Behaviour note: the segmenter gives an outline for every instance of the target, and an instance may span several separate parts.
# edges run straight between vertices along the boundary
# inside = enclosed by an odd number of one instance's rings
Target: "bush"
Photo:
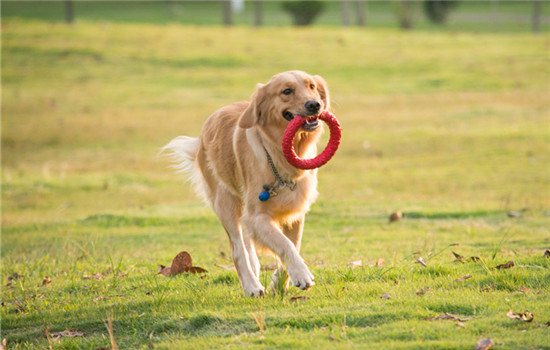
[[[288,1],[282,3],[283,10],[290,13],[293,17],[294,21],[294,25],[301,26],[306,26],[311,24],[317,16],[323,11],[325,4],[321,1]]]
[[[423,2],[424,11],[429,20],[437,24],[444,24],[448,17],[450,10],[457,5],[458,1],[444,0],[427,0]]]

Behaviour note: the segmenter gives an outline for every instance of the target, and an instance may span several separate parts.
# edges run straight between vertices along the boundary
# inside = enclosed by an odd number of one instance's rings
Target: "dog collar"
[[[260,192],[258,197],[260,201],[264,202],[273,197],[277,195],[279,191],[287,187],[292,191],[296,188],[296,181],[287,181],[283,180],[279,174],[269,153],[264,146],[264,150],[267,158],[268,164],[276,180],[273,184],[263,186],[264,191]]]

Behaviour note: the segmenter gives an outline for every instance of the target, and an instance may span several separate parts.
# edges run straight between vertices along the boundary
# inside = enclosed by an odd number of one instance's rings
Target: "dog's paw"
[[[306,290],[315,285],[314,277],[309,270],[303,261],[302,263],[297,265],[288,267],[288,272],[292,281],[293,285],[303,290]]]
[[[245,296],[256,297],[263,297],[266,293],[266,291],[264,287],[260,284],[256,285],[258,286],[247,286],[243,287],[244,294]]]

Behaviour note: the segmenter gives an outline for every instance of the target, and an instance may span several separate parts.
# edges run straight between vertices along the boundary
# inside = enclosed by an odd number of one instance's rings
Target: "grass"
[[[549,120],[547,38],[521,33],[495,34],[320,28],[234,28],[83,22],[70,26],[42,21],[10,19],[2,22],[2,334],[11,349],[95,349],[112,346],[109,329],[120,349],[215,348],[237,346],[264,348],[387,348],[450,349],[473,348],[479,339],[491,337],[500,349],[548,349],[550,312],[550,260],[542,255],[549,248],[548,125]],[[236,273],[223,267],[230,265],[228,242],[217,220],[155,153],[175,135],[197,135],[206,117],[220,106],[249,97],[255,84],[287,69],[301,69],[324,76],[331,88],[334,110],[344,128],[343,142],[335,158],[320,170],[319,199],[308,216],[302,252],[316,278],[317,285],[306,293],[295,289],[260,299],[243,298]],[[181,249],[190,252],[194,264],[210,270],[206,276],[182,275],[171,278],[157,275],[157,264],[168,264]],[[531,324],[505,317],[509,308],[518,313],[528,310],[536,316]],[[474,318],[466,322],[426,320],[446,312]],[[85,333],[83,337],[54,339],[53,334],[66,330]],[[481,258],[476,262],[456,263],[452,252]],[[400,209],[405,218],[390,225],[388,215]],[[515,267],[497,271],[495,266],[514,260]],[[267,285],[272,271],[262,271],[262,282]],[[274,260],[262,253],[261,264],[267,266]],[[363,266],[352,269],[347,264],[361,259]],[[519,211],[520,218],[508,218],[508,211]],[[421,255],[428,266],[424,267],[415,261]],[[42,285],[46,275],[52,283]]]

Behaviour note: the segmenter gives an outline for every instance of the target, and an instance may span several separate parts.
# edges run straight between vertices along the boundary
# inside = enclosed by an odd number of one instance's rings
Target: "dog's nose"
[[[304,106],[307,111],[313,115],[314,114],[318,114],[316,113],[320,110],[321,106],[320,102],[317,100],[310,100],[306,102]]]

